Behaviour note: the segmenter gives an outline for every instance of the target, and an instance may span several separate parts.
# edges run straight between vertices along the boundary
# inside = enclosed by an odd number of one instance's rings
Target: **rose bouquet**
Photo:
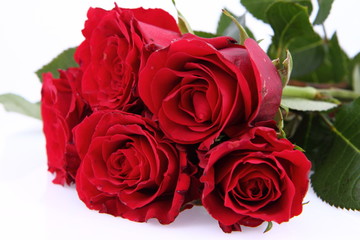
[[[276,125],[272,120],[278,111],[282,92],[282,82],[275,66],[266,54],[252,38],[246,38],[241,45],[235,39],[225,36],[203,38],[190,33],[182,34],[174,18],[161,9],[124,9],[117,6],[109,11],[91,7],[83,32],[85,39],[75,51],[75,59],[79,67],[62,70],[58,79],[47,73],[43,74],[42,103],[42,114],[47,145],[49,171],[56,173],[55,184],[75,183],[80,199],[91,209],[141,222],[155,217],[163,224],[170,224],[180,212],[199,201],[218,222],[224,231],[240,230],[240,225],[256,226],[265,221],[285,222],[302,211],[302,201],[307,189],[310,163],[302,152],[286,139],[278,136]]]
[[[224,232],[241,231],[241,226],[255,227],[267,221],[269,230],[272,222],[283,223],[302,212],[303,200],[308,188],[311,165],[316,166],[312,184],[323,199],[331,198],[332,191],[322,189],[321,184],[330,184],[332,179],[325,179],[323,183],[316,180],[334,169],[325,170],[330,163],[317,161],[316,154],[325,147],[341,148],[344,143],[358,155],[358,140],[351,140],[359,133],[342,133],[342,128],[353,129],[353,125],[342,124],[345,117],[359,107],[358,99],[348,106],[344,103],[359,96],[355,91],[336,89],[317,90],[316,85],[303,86],[304,80],[331,69],[335,48],[342,54],[335,36],[327,52],[322,53],[320,48],[304,48],[321,38],[307,26],[298,26],[303,33],[286,32],[287,22],[281,22],[274,16],[285,8],[293,13],[303,17],[312,5],[274,1],[262,12],[247,1],[242,1],[251,13],[270,23],[274,30],[273,42],[267,54],[261,49],[248,28],[240,24],[241,19],[224,10],[220,20],[217,34],[193,32],[179,11],[178,20],[162,9],[129,9],[116,6],[110,10],[90,7],[83,31],[84,40],[78,47],[67,50],[38,72],[42,80],[41,113],[45,137],[49,171],[55,174],[54,184],[75,184],[79,198],[90,209],[140,222],[155,218],[162,224],[170,224],[183,211],[195,205],[202,205],[217,222]],[[327,133],[319,122],[319,118],[337,134],[320,146],[318,137]],[[316,65],[311,50],[331,60]],[[293,142],[301,142],[312,157],[313,165],[307,158],[303,150]],[[359,81],[357,64],[352,64],[353,78]],[[346,204],[329,202],[346,208],[358,208],[352,203]],[[355,180],[358,175],[358,162],[352,161]],[[229,29],[237,34],[228,36]],[[360,119],[357,113],[353,124]],[[304,34],[301,41],[296,34]],[[318,136],[309,135],[318,130]]]

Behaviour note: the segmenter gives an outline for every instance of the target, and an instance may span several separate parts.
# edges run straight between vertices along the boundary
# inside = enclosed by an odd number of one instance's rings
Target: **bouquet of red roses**
[[[284,222],[301,213],[303,199],[308,189],[308,176],[311,165],[303,153],[284,137],[278,123],[274,121],[278,115],[283,86],[281,74],[265,52],[238,26],[242,36],[239,42],[229,36],[203,37],[179,29],[176,20],[165,11],[158,9],[126,9],[116,6],[111,10],[90,8],[83,32],[85,39],[76,49],[70,50],[69,54],[75,56],[75,65],[60,71],[58,77],[48,73],[43,74],[41,109],[45,135],[49,171],[56,174],[54,182],[61,185],[75,183],[79,198],[91,209],[140,222],[156,217],[162,225],[172,223],[180,212],[195,205],[203,205],[212,217],[216,219],[224,232],[241,231],[240,225],[255,227],[266,221]]]

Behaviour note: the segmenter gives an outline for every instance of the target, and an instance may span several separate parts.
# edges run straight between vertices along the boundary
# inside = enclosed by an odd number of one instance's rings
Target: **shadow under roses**
[[[179,229],[188,230],[193,230],[194,228],[201,229],[218,229],[212,234],[219,234],[218,237],[224,237],[223,232],[219,227],[217,220],[211,217],[207,211],[203,206],[195,206],[190,209],[183,211],[175,220],[175,221],[168,225],[164,225],[159,223],[156,219],[149,219],[146,223],[150,225],[153,228],[164,230],[166,229],[169,231],[178,231]],[[233,237],[238,239],[239,235],[244,236],[244,234],[260,233],[258,228],[265,230],[267,223],[265,222],[257,227],[259,228],[250,227],[242,226],[242,232],[234,232],[230,235],[225,235],[228,237]],[[272,227],[275,228],[277,224]]]
[[[0,153],[1,151],[0,160],[0,179],[8,182],[12,180],[24,178],[34,170],[40,167],[43,168],[44,166],[43,158],[37,157],[45,155],[42,149],[37,147],[38,143],[43,143],[44,141],[43,134],[38,130],[42,129],[38,120],[28,118],[24,116],[24,120],[17,120],[19,116],[15,113],[4,116],[0,115],[3,121],[12,121],[15,126],[22,126],[18,128],[21,128],[28,125],[32,127],[21,130],[17,129],[15,133],[13,129],[1,131],[1,137],[0,142],[1,146]],[[24,152],[29,153],[25,159],[24,157]],[[15,116],[13,119],[11,115]],[[7,134],[8,130],[10,134]]]

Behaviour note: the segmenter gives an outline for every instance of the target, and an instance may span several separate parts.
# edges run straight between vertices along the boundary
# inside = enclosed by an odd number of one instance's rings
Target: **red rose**
[[[202,150],[206,150],[223,131],[232,137],[246,125],[254,121],[267,120],[272,119],[279,106],[282,88],[281,81],[277,71],[268,57],[253,39],[247,39],[244,46],[234,44],[234,40],[228,37],[221,37],[210,39],[204,39],[188,34],[183,39],[175,41],[168,47],[155,52],[151,54],[139,77],[139,93],[142,100],[158,120],[161,128],[170,139],[178,143],[187,144],[193,144],[202,142]]]
[[[136,89],[139,68],[142,63],[150,52],[167,45],[175,38],[179,38],[180,34],[176,22],[171,15],[160,9],[150,9],[146,10],[142,8],[134,9],[125,9],[116,7],[112,10],[108,11],[98,8],[90,8],[88,12],[88,16],[83,33],[85,40],[78,48],[75,55],[75,58],[84,72],[84,76],[82,80],[83,92],[83,96],[89,103],[94,110],[101,109],[120,109],[125,110],[136,104],[138,99]]]
[[[311,166],[310,162],[302,152],[294,149],[294,145],[286,139],[278,139],[274,129],[267,127],[255,127],[250,129],[238,138],[224,142],[211,149],[201,161],[201,166],[205,168],[201,180],[204,184],[202,200],[203,205],[214,218],[218,220],[221,227],[226,233],[235,230],[240,230],[240,225],[251,226],[256,226],[265,221],[274,221],[278,223],[287,221],[291,218],[300,214],[302,210],[302,202],[308,187],[308,176]]]
[[[99,111],[86,118],[75,130],[76,147],[82,160],[76,179],[76,189],[81,200],[90,208],[101,212],[123,217],[134,221],[143,222],[151,218],[157,218],[160,223],[167,224],[172,222],[187,202],[193,200],[192,192],[193,168],[188,161],[186,152],[175,146],[169,141],[161,136],[153,122],[140,116],[120,111]],[[193,191],[198,190],[195,186]]]
[[[82,72],[76,68],[70,68],[65,71],[60,71],[60,79],[54,79],[51,73],[44,73],[43,78],[41,108],[43,123],[43,129],[46,140],[46,147],[48,159],[48,167],[49,171],[57,174],[53,182],[59,184],[70,183],[74,182],[75,177],[80,161],[74,144],[72,130],[85,116],[89,112],[89,108],[79,97],[77,85],[81,78]]]

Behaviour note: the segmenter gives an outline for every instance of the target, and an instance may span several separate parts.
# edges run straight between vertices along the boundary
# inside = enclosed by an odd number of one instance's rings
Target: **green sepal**
[[[229,12],[225,9],[223,9],[222,12],[231,19],[236,26],[239,31],[239,43],[240,45],[244,45],[245,40],[248,38],[249,38],[249,36],[244,28],[234,16]]]
[[[355,93],[359,93],[360,95],[360,64],[358,63],[357,65],[356,63],[353,69],[352,77],[352,81],[353,89]]]
[[[273,223],[270,221],[268,221],[267,224],[267,226],[264,232],[263,233],[269,232],[272,228],[273,227]]]
[[[217,36],[229,36],[235,39],[239,42],[240,42],[240,37],[238,33],[238,28],[234,22],[227,15],[223,14],[221,14],[218,23],[216,33]],[[245,30],[249,37],[255,39],[254,35],[251,30],[247,27],[245,21],[246,17],[246,13],[242,14],[244,15],[236,16],[234,13],[227,9],[224,9],[228,12],[236,19]]]
[[[176,6],[175,0],[172,0],[172,2],[177,11],[178,17],[178,26],[182,34],[189,33],[195,34],[190,26],[190,25],[186,19],[178,9]]]
[[[286,57],[283,61],[282,63],[281,63],[279,58],[274,60],[273,59],[273,64],[274,64],[281,78],[282,82],[283,88],[287,85],[290,79],[291,74],[293,67],[293,62],[291,54],[289,50],[287,50],[286,53]]]
[[[284,130],[283,131],[284,125],[284,119],[281,107],[278,110],[278,111],[275,115],[274,119],[276,123],[277,128],[279,132],[279,134],[278,132],[280,138],[286,138],[286,134]]]

